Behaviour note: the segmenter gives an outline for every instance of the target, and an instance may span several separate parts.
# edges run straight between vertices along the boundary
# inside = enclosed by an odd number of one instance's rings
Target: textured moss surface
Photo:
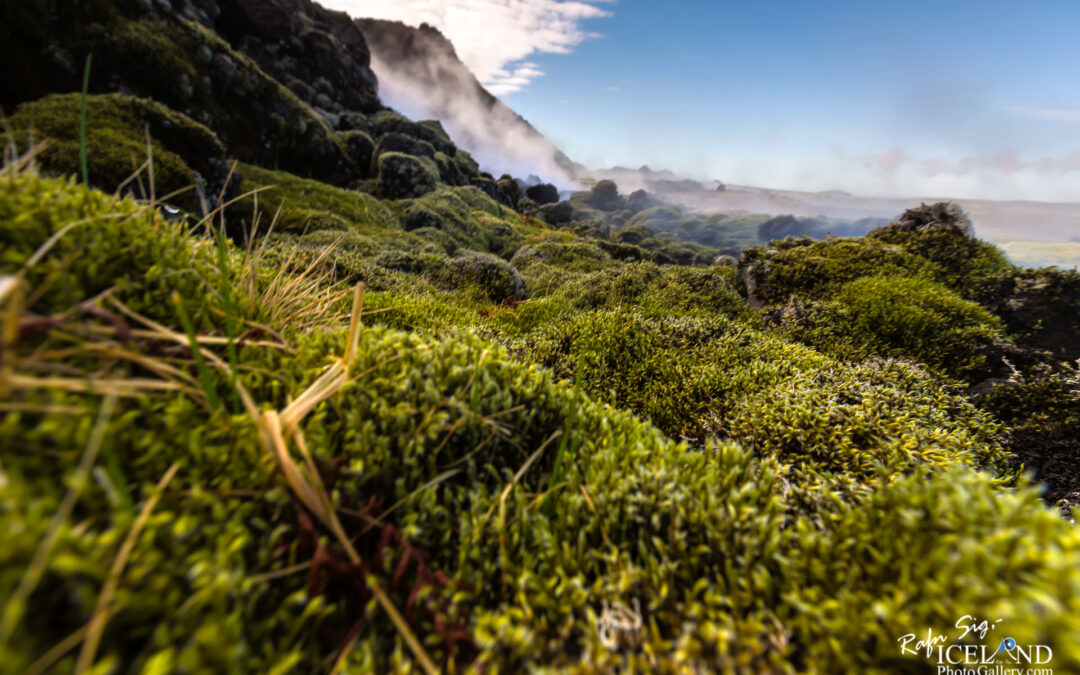
[[[913,632],[948,632],[963,614],[1001,618],[1019,644],[1050,644],[1059,670],[1080,669],[1080,533],[1042,501],[1009,454],[1066,438],[1075,424],[1075,376],[1067,368],[995,390],[976,408],[954,381],[985,346],[1009,337],[992,303],[961,290],[958,279],[980,279],[987,294],[1003,273],[991,253],[963,266],[921,238],[784,242],[750,252],[740,266],[677,264],[681,241],[552,229],[497,203],[477,188],[442,184],[416,199],[389,200],[246,164],[243,190],[266,188],[230,209],[229,220],[277,220],[275,232],[244,247],[167,222],[156,212],[73,183],[9,171],[0,181],[0,277],[18,278],[25,307],[0,364],[0,527],[9,535],[0,551],[0,662],[18,672],[51,653],[59,672],[71,671],[87,648],[80,632],[107,602],[93,666],[105,671],[273,672],[316,671],[410,672],[419,661],[373,591],[382,588],[430,657],[444,670],[856,672],[911,670],[927,665],[898,653],[897,637]],[[293,437],[287,447],[304,474],[322,485],[359,562],[305,501],[240,400],[243,390],[259,414],[287,409],[348,351],[348,291],[360,280],[367,284],[348,379],[297,423],[310,463]]]
[[[143,198],[150,198],[152,186],[158,198],[186,188],[188,193],[173,199],[194,209],[199,200],[191,189],[198,180],[220,189],[227,170],[224,147],[210,129],[151,100],[112,94],[87,97],[86,145],[90,183],[110,193],[123,185]],[[46,172],[64,176],[80,174],[80,95],[52,95],[19,107],[8,122],[16,149],[26,150],[34,143],[46,143],[36,158]],[[152,159],[153,167],[143,166]]]

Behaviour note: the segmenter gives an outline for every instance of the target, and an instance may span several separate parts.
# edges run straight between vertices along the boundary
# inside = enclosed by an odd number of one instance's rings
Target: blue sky
[[[345,0],[354,15],[384,3],[394,18],[420,17],[443,29],[478,76],[573,158],[588,165],[668,168],[689,176],[770,187],[814,190],[839,189],[866,195],[1007,198],[1080,201],[1080,2],[1059,0],[1000,2],[996,0],[878,1],[822,0],[560,2],[556,0],[396,0],[392,3]],[[452,20],[464,6],[470,9],[467,22]]]

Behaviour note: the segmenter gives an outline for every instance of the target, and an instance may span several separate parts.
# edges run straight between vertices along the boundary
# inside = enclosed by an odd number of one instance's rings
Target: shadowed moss
[[[247,196],[230,210],[234,217],[245,218],[250,222],[253,216],[257,199],[262,216],[264,233],[274,215],[281,210],[275,229],[280,232],[298,232],[326,229],[385,234],[400,229],[395,213],[387,206],[367,193],[335,187],[315,180],[301,178],[292,174],[242,164],[239,169],[243,177],[242,189],[244,194],[260,189],[259,194]]]
[[[194,187],[196,182],[209,183],[208,190],[220,189],[229,170],[224,160],[225,149],[214,134],[206,127],[153,101],[115,94],[88,97],[86,146],[91,184],[108,192],[114,191],[122,184],[147,199],[151,192],[150,170],[146,168],[136,180],[129,180],[148,160],[147,133],[153,160],[153,189],[159,197],[181,189]],[[37,158],[45,172],[65,176],[79,174],[80,126],[80,95],[52,95],[20,106],[9,121],[16,147],[26,150],[32,139],[36,142],[49,141]],[[194,210],[199,203],[195,190],[174,199]],[[209,198],[216,201],[217,193]]]

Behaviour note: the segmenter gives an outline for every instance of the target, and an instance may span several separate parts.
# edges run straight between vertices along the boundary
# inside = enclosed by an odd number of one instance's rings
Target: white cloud
[[[1080,122],[1080,109],[1062,109],[1018,106],[1006,107],[1008,111],[1022,116],[1041,120],[1075,122]]]
[[[320,0],[325,6],[344,11],[355,17],[395,20],[414,26],[427,23],[437,28],[452,42],[459,57],[493,95],[501,96],[522,90],[534,79],[544,74],[535,64],[523,60],[540,52],[566,54],[583,41],[599,35],[584,30],[582,22],[611,15],[596,5],[602,0],[583,2],[568,0]]]

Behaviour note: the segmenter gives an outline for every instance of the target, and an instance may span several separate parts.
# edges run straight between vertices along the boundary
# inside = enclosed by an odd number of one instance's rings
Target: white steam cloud
[[[597,3],[560,0],[321,0],[328,7],[344,11],[354,17],[400,21],[414,27],[426,23],[440,30],[454,45],[461,60],[493,95],[504,96],[524,89],[534,79],[544,74],[535,64],[525,60],[535,53],[570,53],[575,46],[597,35],[582,28],[582,21],[610,16]]]
[[[559,151],[554,145],[496,99],[486,98],[473,76],[458,63],[446,58],[392,64],[386,63],[373,54],[372,66],[380,80],[380,96],[383,102],[413,119],[439,119],[456,144],[470,152],[482,168],[497,177],[504,173],[521,178],[534,175],[563,189],[573,189],[576,185],[564,166],[558,161]]]

